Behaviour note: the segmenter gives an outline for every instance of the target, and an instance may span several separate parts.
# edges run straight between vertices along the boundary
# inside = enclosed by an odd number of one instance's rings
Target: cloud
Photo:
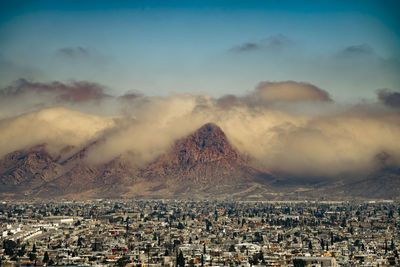
[[[242,96],[230,95],[225,95],[216,99],[216,105],[220,108],[227,109],[239,106],[257,107],[262,106],[278,108],[278,107],[288,111],[289,106],[294,106],[294,104],[299,104],[303,108],[311,102],[315,103],[320,102],[333,102],[328,92],[309,83],[292,81],[274,82],[265,81],[259,83],[255,89],[247,94]]]
[[[75,47],[67,47],[61,48],[57,50],[57,54],[61,55],[66,57],[73,58],[87,57],[91,55],[91,54],[88,48],[80,47],[82,46],[79,46]]]
[[[0,120],[0,157],[13,151],[24,149],[40,144],[47,144],[46,148],[52,153],[57,153],[62,149],[67,146],[81,147],[89,141],[98,137],[105,129],[115,125],[112,117],[99,116],[75,111],[60,107],[55,107],[25,114],[12,118]]]
[[[163,98],[148,97],[144,102],[137,105],[135,114],[119,118],[116,122],[116,127],[104,134],[105,142],[89,152],[87,160],[92,163],[103,163],[121,155],[128,155],[134,164],[141,166],[154,160],[169,149],[175,141],[187,135],[207,122],[214,122],[222,128],[233,145],[242,153],[249,156],[259,168],[270,171],[301,175],[322,176],[355,175],[368,172],[380,167],[381,162],[377,160],[377,155],[384,152],[390,155],[390,163],[400,167],[400,145],[397,141],[400,131],[400,116],[395,113],[387,113],[371,112],[353,107],[343,110],[339,109],[331,113],[306,115],[292,114],[265,106],[252,107],[240,104],[226,110],[221,109],[214,98],[204,95],[177,95]]]
[[[270,51],[275,52],[290,46],[293,45],[294,42],[285,36],[281,34],[277,34],[279,35],[272,35],[259,41],[255,42],[247,42],[240,45],[235,46],[230,49],[230,51],[237,52],[237,53],[255,51],[259,50]]]
[[[216,100],[217,106],[224,109],[231,108],[239,105],[243,105],[251,107],[267,105],[268,106],[276,104],[287,104],[300,103],[308,104],[311,102],[332,102],[328,92],[325,91],[312,84],[303,82],[288,81],[278,82],[263,81],[259,83],[256,89],[243,96],[227,95],[221,97]]]
[[[306,101],[320,101],[327,102],[332,101],[328,93],[325,91],[311,84],[303,82],[287,81],[283,82],[260,82],[252,96],[256,97],[262,101],[270,102],[275,101],[293,102]]]
[[[385,105],[390,107],[399,108],[400,106],[400,92],[391,91],[387,89],[381,89],[377,91],[377,93],[378,99]]]
[[[139,98],[143,97],[143,95],[141,93],[132,91],[128,91],[130,92],[127,92],[123,95],[118,97],[119,100],[126,101],[133,101],[138,99]]]
[[[373,109],[363,105],[332,108],[333,104],[327,109],[330,98],[326,92],[315,86],[306,83],[288,82],[263,82],[253,91],[243,96],[229,95],[217,99],[209,95],[193,95],[189,94],[161,97],[139,96],[123,104],[129,107],[129,112],[112,116],[94,115],[87,112],[79,112],[64,108],[50,108],[0,120],[0,155],[46,142],[48,149],[55,153],[69,144],[79,149],[96,140],[103,140],[88,150],[86,161],[95,164],[105,163],[119,156],[127,157],[135,166],[143,166],[169,150],[176,140],[189,134],[208,122],[213,122],[221,127],[234,147],[244,154],[249,156],[258,167],[265,170],[296,175],[324,176],[335,177],[343,175],[357,175],[379,168],[382,164],[382,155],[387,155],[384,160],[386,165],[400,166],[400,144],[397,139],[400,134],[400,115],[397,111],[388,109]],[[272,104],[280,100],[289,105],[300,103],[325,103],[318,107],[320,112],[311,113],[289,112]],[[120,98],[114,97],[112,101],[120,104]]]
[[[259,45],[255,43],[252,43],[248,42],[250,43],[245,43],[241,45],[231,48],[231,51],[238,52],[246,52],[250,51],[259,50],[260,48],[260,46]]]
[[[0,90],[0,95],[7,96],[17,96],[25,94],[34,93],[38,93],[51,94],[55,96],[57,100],[69,102],[82,102],[102,99],[110,96],[104,92],[104,87],[97,84],[83,81],[79,82],[73,82],[69,84],[62,83],[57,81],[49,83],[44,83],[32,82],[24,79],[20,79],[15,81],[13,85],[7,87]]]
[[[272,35],[261,41],[266,44],[267,48],[275,50],[284,49],[282,48],[288,47],[294,44],[294,42],[284,35],[282,34],[278,34],[276,35]]]
[[[346,47],[340,51],[339,52],[339,56],[344,57],[357,57],[370,56],[375,54],[375,53],[372,47],[367,44],[361,44],[359,45],[354,45]]]
[[[91,163],[102,163],[124,154],[129,156],[134,164],[140,166],[150,162],[170,148],[174,141],[186,135],[205,124],[211,118],[209,113],[212,101],[211,97],[205,96],[182,95],[170,97],[146,97],[141,99],[135,106],[135,114],[125,116],[116,122],[118,127],[111,131],[107,132],[104,136],[105,141],[90,152],[87,160]]]
[[[217,107],[218,106],[222,108],[225,109],[231,108],[240,104],[243,103],[243,98],[241,98],[231,94],[227,95],[225,95],[217,99],[216,100]]]

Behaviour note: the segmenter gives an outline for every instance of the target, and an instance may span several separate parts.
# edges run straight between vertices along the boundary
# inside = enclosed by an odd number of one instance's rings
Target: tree
[[[25,255],[25,251],[26,245],[24,245],[26,244],[22,245],[21,249],[17,252],[17,254],[20,258],[21,257]]]
[[[300,259],[293,259],[293,261],[294,267],[304,267],[306,266],[306,262],[304,260]]]
[[[185,259],[181,250],[177,258],[177,266],[182,267],[186,266],[185,265]]]
[[[253,255],[251,263],[254,265],[257,265],[259,263],[264,263],[264,259],[263,254],[264,253],[260,252],[258,253],[257,253]]]
[[[79,237],[77,243],[77,245],[81,248],[83,244],[84,239],[81,237]]]
[[[387,254],[388,250],[388,246],[386,238],[385,240],[385,254]]]
[[[43,260],[41,260],[45,263],[49,262],[49,256],[47,250],[44,254]]]
[[[127,265],[129,262],[129,258],[125,256],[123,257],[122,257],[119,259],[118,259],[117,263],[119,267],[123,267]]]
[[[30,261],[34,261],[36,258],[36,254],[32,252],[31,252],[28,254]]]
[[[15,250],[17,246],[17,243],[12,240],[4,240],[3,242],[4,254],[5,254],[11,257],[11,255],[12,257],[15,253],[14,249]]]

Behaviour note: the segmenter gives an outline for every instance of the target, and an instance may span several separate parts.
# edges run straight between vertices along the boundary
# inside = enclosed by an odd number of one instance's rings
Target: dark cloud
[[[127,92],[123,95],[118,97],[119,100],[128,101],[136,100],[144,96],[143,95],[143,94],[139,92],[132,90]]]
[[[234,95],[228,94],[230,95],[225,95],[217,99],[216,98],[216,103],[218,107],[226,109],[227,108],[229,108],[238,105],[241,100],[240,98]]]
[[[237,46],[233,47],[231,50],[231,51],[238,52],[246,52],[250,51],[259,50],[260,48],[260,46],[258,44],[254,43],[244,43],[244,44]]]
[[[0,90],[0,94],[4,96],[15,96],[22,95],[28,93],[44,93],[55,94],[58,100],[70,102],[83,102],[93,100],[98,100],[109,96],[104,92],[104,88],[96,83],[92,83],[84,81],[78,82],[74,82],[70,84],[65,84],[57,81],[49,83],[44,83],[32,82],[25,79],[19,79],[12,85]]]
[[[351,56],[352,57],[369,56],[374,54],[374,51],[372,47],[367,44],[360,44],[362,45],[357,45],[349,46],[341,50],[339,53],[340,56],[347,57]]]
[[[266,38],[256,42],[248,42],[234,47],[230,49],[231,51],[236,52],[246,52],[260,50],[264,50],[268,51],[270,50],[274,51],[282,49],[289,46],[293,44],[293,41],[281,34],[277,34],[279,35],[272,35]]]
[[[400,92],[397,92],[391,91],[388,89],[381,89],[377,91],[377,94],[378,98],[384,105],[397,108],[400,108]]]
[[[264,43],[266,44],[267,48],[276,50],[278,49],[282,49],[293,44],[293,41],[281,34],[277,34],[279,35],[272,35],[263,40]]]
[[[86,57],[90,55],[90,52],[88,48],[80,47],[82,46],[79,46],[75,47],[68,47],[62,48],[58,50],[57,51],[58,54],[68,57],[73,58]]]

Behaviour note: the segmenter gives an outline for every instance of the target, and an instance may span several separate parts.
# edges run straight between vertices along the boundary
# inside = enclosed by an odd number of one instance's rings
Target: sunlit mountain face
[[[6,1],[0,9],[0,182],[2,196],[21,197],[58,197],[135,196],[271,198],[290,196],[304,198],[333,195],[337,197],[383,197],[395,198],[399,195],[400,141],[400,24],[395,11],[399,8],[397,1],[289,1],[270,1],[172,1],[127,2],[123,1],[87,1],[80,3],[65,1]]]

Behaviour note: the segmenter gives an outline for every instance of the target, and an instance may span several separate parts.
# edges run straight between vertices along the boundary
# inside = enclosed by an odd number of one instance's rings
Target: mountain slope
[[[175,142],[167,152],[146,166],[138,169],[127,153],[120,155],[112,160],[102,164],[89,164],[85,157],[105,140],[96,140],[81,148],[66,147],[57,155],[50,154],[46,149],[46,145],[39,145],[31,148],[10,153],[0,160],[0,197],[77,198],[115,198],[126,197],[207,199],[214,198],[257,199],[297,199],[308,198],[312,199],[324,197],[328,199],[371,198],[398,198],[400,194],[400,169],[383,165],[381,169],[363,178],[347,178],[330,179],[322,177],[314,180],[308,177],[299,177],[280,175],[276,178],[251,166],[251,162],[239,153],[231,144],[221,128],[209,122],[189,135]]]
[[[139,172],[139,177],[144,177],[154,182],[158,182],[166,184],[171,188],[202,189],[212,190],[216,185],[228,187],[233,187],[239,184],[264,183],[272,181],[272,176],[252,168],[249,164],[232,146],[229,142],[224,132],[215,124],[209,123],[204,125],[196,131],[188,136],[177,141],[168,153],[164,154],[155,161]]]
[[[398,198],[400,195],[400,169],[387,167],[373,173],[369,175],[365,178],[359,181],[349,183],[343,186],[338,188],[337,190],[343,192],[343,196],[350,196],[364,198],[378,198],[387,199]]]
[[[17,151],[7,154],[0,162],[0,187],[2,192],[9,191],[20,191],[25,189],[39,186],[47,182],[52,180],[60,174],[62,173],[62,166],[56,162],[52,155],[47,152],[44,145],[39,145],[30,149]]]

